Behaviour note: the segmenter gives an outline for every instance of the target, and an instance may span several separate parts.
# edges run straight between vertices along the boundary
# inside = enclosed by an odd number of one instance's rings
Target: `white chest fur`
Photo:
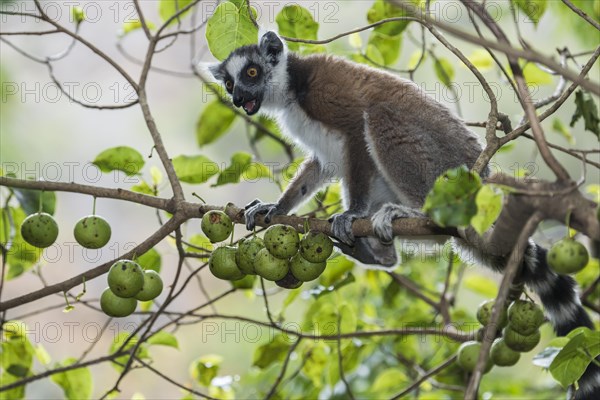
[[[326,170],[333,172],[337,177],[342,177],[343,165],[344,161],[343,156],[343,137],[339,132],[327,128],[323,124],[308,117],[304,111],[295,103],[292,102],[279,109],[276,115],[277,119],[283,130],[285,135],[291,138],[303,149],[306,154],[315,155],[323,165]]]

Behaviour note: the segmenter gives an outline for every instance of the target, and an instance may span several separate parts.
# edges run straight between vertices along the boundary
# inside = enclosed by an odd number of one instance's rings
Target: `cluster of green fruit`
[[[548,253],[547,254],[547,262],[550,268],[555,272],[559,274],[573,274],[582,270],[589,263],[589,255],[587,250],[583,244],[569,237],[566,237],[553,244]]]
[[[152,270],[143,270],[136,262],[129,260],[120,260],[112,265],[108,274],[108,287],[103,291],[100,301],[101,308],[107,316],[116,317],[125,317],[133,313],[137,306],[137,301],[149,301],[159,296],[163,289],[163,283],[159,274]]]
[[[264,239],[256,236],[240,240],[237,247],[231,246],[219,247],[212,252],[209,262],[209,267],[213,275],[221,280],[236,281],[242,279],[247,275],[258,275],[265,279],[276,282],[279,286],[290,289],[300,287],[303,282],[311,281],[319,277],[325,269],[327,260],[333,251],[333,243],[329,237],[322,232],[310,231],[300,239],[298,232],[290,226],[278,224],[270,227],[265,231]],[[212,242],[218,242],[227,239],[232,231],[233,225],[229,217],[221,211],[210,211],[203,216],[201,226],[204,233]]]
[[[52,245],[56,241],[59,231],[58,224],[50,214],[39,212],[26,217],[21,226],[21,234],[24,240],[33,246],[40,248],[46,248]],[[98,249],[105,246],[111,238],[111,228],[107,221],[101,217],[96,215],[89,215],[79,220],[74,227],[74,236],[77,242],[82,246],[89,249]]]
[[[496,338],[492,345],[490,355],[484,373],[489,372],[494,365],[501,366],[511,366],[517,363],[522,352],[528,352],[534,349],[539,342],[541,337],[539,328],[544,321],[544,315],[541,309],[531,301],[515,300],[507,309],[503,309],[499,318],[497,330],[502,332],[501,337]],[[460,367],[469,372],[473,371],[480,353],[481,343],[477,341],[464,342],[459,348],[457,355],[457,362]],[[481,304],[477,311],[477,320],[485,327],[489,322],[494,304],[492,299]]]

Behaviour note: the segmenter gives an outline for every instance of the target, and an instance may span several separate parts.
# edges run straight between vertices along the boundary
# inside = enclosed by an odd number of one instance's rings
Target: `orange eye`
[[[256,77],[258,74],[258,70],[256,68],[252,67],[247,70],[247,75],[252,78]]]
[[[226,88],[229,90],[231,90],[233,87],[233,82],[231,80],[227,80],[225,83]]]

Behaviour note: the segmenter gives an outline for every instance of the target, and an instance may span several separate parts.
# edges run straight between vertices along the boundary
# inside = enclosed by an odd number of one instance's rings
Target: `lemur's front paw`
[[[384,205],[372,216],[371,220],[375,234],[383,244],[389,244],[393,242],[394,237],[392,224],[395,219],[418,217],[422,217],[425,215],[418,210],[413,209],[399,204],[388,203]]]
[[[279,208],[277,204],[273,203],[264,203],[257,199],[245,206],[245,216],[246,226],[247,230],[253,230],[255,227],[255,220],[258,215],[266,214],[264,218],[265,223],[270,223],[271,219],[274,215],[278,215],[285,214]]]
[[[346,212],[340,214],[336,214],[331,217],[329,221],[333,224],[331,228],[333,236],[342,242],[350,246],[354,245],[355,238],[352,232],[352,223],[358,218],[364,216],[355,213],[346,211]]]

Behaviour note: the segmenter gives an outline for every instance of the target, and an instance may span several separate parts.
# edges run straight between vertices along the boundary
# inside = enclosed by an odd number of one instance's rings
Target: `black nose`
[[[245,99],[244,94],[240,94],[235,94],[233,97],[233,102],[236,107],[239,107],[245,103]]]

